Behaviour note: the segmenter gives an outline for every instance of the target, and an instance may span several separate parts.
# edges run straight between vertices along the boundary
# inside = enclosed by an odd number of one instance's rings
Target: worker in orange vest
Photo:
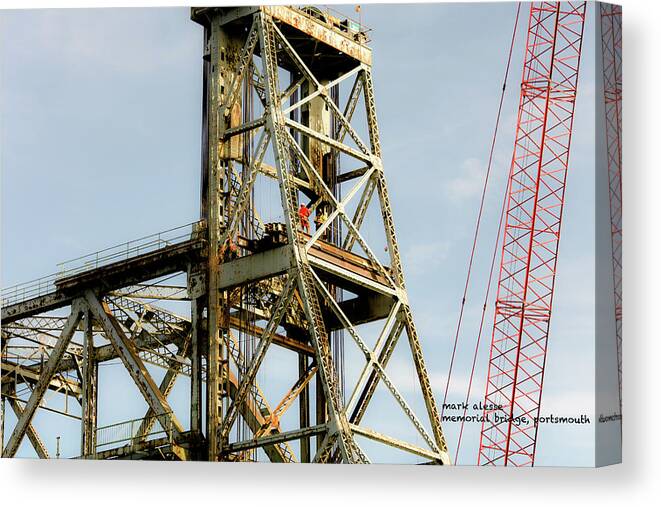
[[[238,258],[238,250],[237,246],[234,242],[230,236],[226,241],[221,248],[221,258],[224,262]]]
[[[301,204],[298,211],[301,227],[305,233],[309,233],[310,229],[309,216],[311,212],[309,208],[305,204]]]

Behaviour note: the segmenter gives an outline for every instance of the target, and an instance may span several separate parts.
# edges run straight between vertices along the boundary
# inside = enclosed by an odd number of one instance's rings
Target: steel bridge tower
[[[269,7],[192,8],[191,18],[204,27],[203,126],[200,222],[62,265],[56,275],[2,291],[2,396],[17,416],[2,457],[13,457],[26,434],[40,457],[49,457],[32,421],[47,392],[74,398],[81,404],[81,457],[96,459],[138,458],[225,461],[321,462],[369,463],[364,442],[411,454],[420,463],[449,464],[446,444],[407,295],[383,166],[375,106],[371,61],[366,32],[357,22],[313,8]],[[98,364],[119,358],[149,407],[143,418],[98,427]],[[417,443],[366,427],[364,419],[380,387],[410,424]],[[399,341],[409,343],[406,351],[424,403],[424,417],[419,418],[385,370]],[[184,426],[168,398],[178,377],[190,377],[189,427]],[[268,401],[270,386],[286,375],[288,389],[273,402]],[[368,245],[366,227],[375,223],[384,243],[379,248]],[[314,225],[304,231],[298,212],[300,204],[308,206]],[[174,301],[190,305],[190,316],[182,317],[167,306]],[[273,349],[280,354],[293,354],[294,362],[276,361],[267,367]],[[178,272],[185,282],[181,287],[162,282]],[[361,363],[344,364],[351,346]],[[350,366],[358,371],[350,383],[343,373]]]

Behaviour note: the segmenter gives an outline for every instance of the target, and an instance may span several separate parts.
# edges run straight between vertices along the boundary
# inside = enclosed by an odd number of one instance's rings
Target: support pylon
[[[213,366],[207,371],[209,418],[208,459],[224,459],[238,447],[230,441],[230,434],[239,416],[239,407],[249,396],[276,329],[300,324],[298,336],[312,347],[314,369],[323,406],[321,425],[298,428],[292,436],[302,438],[314,431],[322,435],[312,461],[362,463],[370,461],[355,439],[360,435],[446,465],[449,461],[438,414],[406,292],[381,158],[370,65],[371,52],[360,39],[362,32],[341,32],[341,24],[313,13],[282,7],[263,7],[250,10],[193,9],[193,18],[205,26],[208,57],[206,68],[208,153],[205,198],[210,253],[208,267],[209,363]],[[260,204],[254,197],[255,180],[264,172],[270,144],[274,165],[269,174],[278,184],[286,240],[281,255],[287,258],[265,314],[271,315],[250,362],[246,366],[234,400],[223,409],[223,380],[230,373],[221,371],[229,364],[225,337],[231,332],[229,321],[214,316],[230,314],[232,291],[224,291],[213,281],[223,277],[222,249],[250,235],[256,241],[264,238],[255,221]],[[359,426],[379,382],[383,382],[425,443],[424,449]],[[426,407],[427,423],[421,422],[386,372],[386,365],[402,333],[406,332],[412,353],[411,368],[415,368]],[[378,298],[388,306],[380,312],[385,321],[375,348],[369,347],[356,329],[358,324],[336,296],[336,291],[359,289],[359,299]],[[330,339],[332,329],[343,329],[365,357],[365,366],[349,400],[345,404]],[[380,260],[359,232],[374,194],[379,202],[389,258],[387,263]],[[315,250],[327,248],[330,232],[335,235],[335,254],[355,260],[357,250],[367,271],[349,271],[311,254]],[[336,160],[344,156],[363,165],[351,174],[340,198],[337,171],[331,174],[329,160]],[[303,233],[297,208],[303,200],[309,200],[319,219],[315,233]],[[350,121],[362,94],[370,144],[364,142]],[[344,111],[332,97],[332,89],[349,80],[354,81]],[[243,112],[252,107],[246,99],[245,86],[259,97],[261,116],[246,118]],[[249,162],[244,158],[246,133],[258,140]],[[243,167],[235,196],[229,189],[238,164]],[[299,396],[313,375],[307,374],[297,384],[293,397]],[[286,87],[281,85],[283,68],[293,77]],[[317,57],[308,54],[306,43],[317,44]],[[211,295],[221,293],[217,302]],[[338,56],[337,46],[345,49]],[[300,97],[293,105],[291,97]]]

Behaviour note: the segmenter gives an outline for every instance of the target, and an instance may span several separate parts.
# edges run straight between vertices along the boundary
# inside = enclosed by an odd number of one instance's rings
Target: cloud
[[[193,22],[181,23],[182,17],[187,16],[187,10],[182,8],[158,9],[119,9],[46,10],[16,11],[5,15],[6,36],[4,49],[18,65],[34,63],[29,60],[55,60],[65,63],[70,69],[84,64],[83,72],[110,72],[118,75],[149,76],[156,71],[164,69],[178,69],[189,62],[197,64],[197,60],[191,60],[191,55],[197,56],[201,50],[201,28]]]
[[[594,416],[595,402],[595,397],[594,392],[585,390],[574,390],[572,391],[564,390],[561,392],[543,393],[541,403],[540,415],[545,416],[552,414],[558,416],[579,416],[582,414],[586,414],[590,416]]]
[[[393,357],[387,365],[386,370],[393,384],[403,393],[411,394],[412,393],[420,392],[420,386],[418,377],[409,351],[404,357]],[[468,375],[454,374],[449,389],[449,401],[458,401],[463,400],[468,389]],[[444,393],[448,375],[437,370],[429,369],[429,364],[427,364],[429,378],[432,388],[436,395]],[[478,379],[473,382],[472,396],[474,396],[477,391],[482,388]],[[436,399],[439,404],[441,399]],[[405,335],[401,339],[406,340]]]
[[[450,242],[441,240],[424,243],[417,243],[410,246],[404,252],[403,260],[407,274],[413,276],[417,276],[427,274],[440,266],[441,262],[447,258],[450,250]]]
[[[463,162],[458,176],[450,180],[445,186],[445,192],[447,197],[454,201],[460,201],[477,194],[482,189],[485,170],[482,163],[477,158],[468,158]]]

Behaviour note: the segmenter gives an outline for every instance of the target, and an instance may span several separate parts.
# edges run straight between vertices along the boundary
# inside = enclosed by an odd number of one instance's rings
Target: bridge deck
[[[186,239],[151,251],[87,270],[77,268],[68,276],[53,276],[31,282],[38,290],[20,292],[20,286],[10,289],[11,294],[8,298],[3,292],[2,320],[7,323],[65,306],[84,290],[90,288],[104,292],[179,272],[185,272],[191,263],[203,260],[206,241],[202,239]],[[325,242],[319,240],[309,251],[310,260],[323,279],[355,293],[379,293],[383,295],[392,295],[392,289],[388,289],[387,280],[383,273],[373,267],[368,259]],[[285,272],[291,265],[291,249],[285,244],[271,249],[254,253],[225,262],[221,276],[221,288],[227,288],[276,276]],[[306,240],[310,236],[300,233]]]

